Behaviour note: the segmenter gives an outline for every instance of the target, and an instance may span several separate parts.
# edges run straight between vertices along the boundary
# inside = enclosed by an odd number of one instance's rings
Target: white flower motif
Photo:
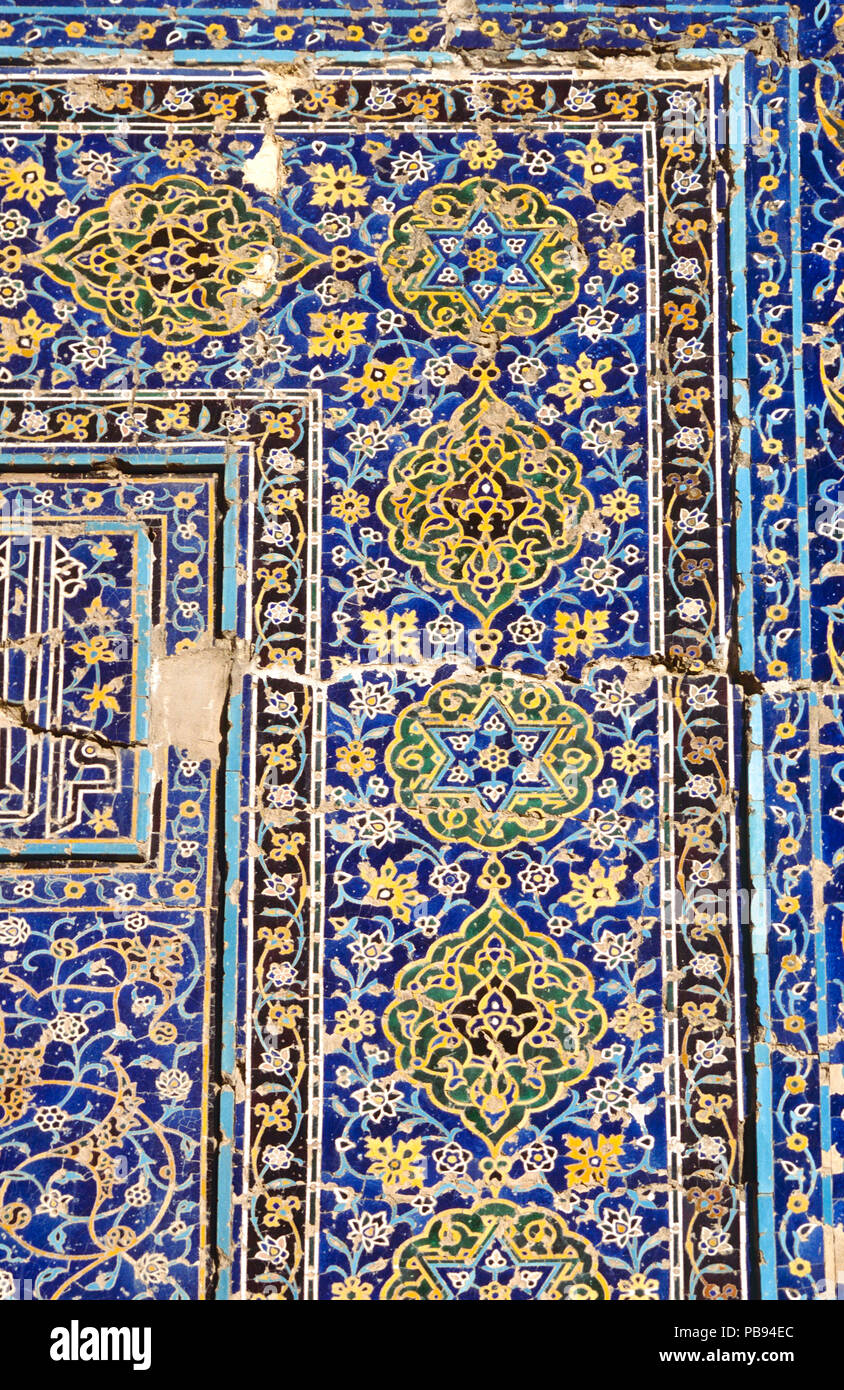
[[[377,1245],[389,1243],[392,1232],[392,1226],[384,1213],[373,1214],[361,1212],[349,1222],[349,1237],[354,1246],[360,1245],[367,1253],[371,1253]]]
[[[615,1210],[607,1208],[603,1211],[598,1223],[601,1231],[608,1243],[620,1246],[626,1246],[642,1235],[643,1231],[641,1218],[633,1215],[627,1208],[620,1207]]]
[[[65,1012],[61,1012],[47,1025],[47,1032],[52,1039],[67,1043],[75,1042],[89,1033],[88,1026],[80,1015]]]
[[[17,946],[22,944],[29,938],[31,929],[29,924],[25,919],[17,917],[8,917],[0,921],[0,944],[7,946]]]
[[[469,882],[469,874],[459,866],[439,865],[432,872],[430,878],[431,886],[437,891],[449,897],[463,894]]]
[[[191,1078],[186,1072],[177,1068],[161,1069],[156,1078],[156,1087],[162,1100],[177,1101],[182,1101],[186,1099],[190,1091],[191,1085]]]

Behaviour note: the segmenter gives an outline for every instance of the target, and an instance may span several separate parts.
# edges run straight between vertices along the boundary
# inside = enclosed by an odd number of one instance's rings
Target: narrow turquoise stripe
[[[223,806],[225,819],[224,837],[228,870],[226,879],[223,921],[223,947],[220,1031],[220,1066],[223,1076],[232,1076],[235,1068],[237,1037],[240,914],[238,902],[232,902],[242,869],[240,846],[240,819],[238,813],[240,801],[243,716],[243,691],[232,692],[229,702],[229,734]],[[220,1094],[220,1138],[217,1167],[217,1245],[226,1257],[220,1272],[215,1296],[219,1301],[231,1298],[231,1269],[230,1262],[233,1214],[233,1155],[235,1139],[235,1103],[231,1085],[222,1084]]]
[[[140,750],[139,759],[139,788],[147,788],[146,794],[141,794],[138,799],[137,840],[139,844],[145,844],[149,837],[151,828],[153,773],[154,761],[152,749],[143,746]]]
[[[136,604],[137,613],[136,688],[135,741],[145,746],[149,737],[152,623],[151,618],[151,593],[153,578],[153,549],[150,537],[139,528],[137,566],[138,598]],[[154,759],[151,748],[142,746],[138,756],[138,785],[136,839],[139,844],[145,844],[150,836],[153,792]]]
[[[108,858],[117,856],[124,857],[128,848],[135,849],[135,842],[124,839],[110,843],[95,839],[73,841],[73,856],[69,856],[61,867],[70,870],[78,867],[74,862],[74,857],[89,855]],[[12,847],[0,849],[0,860],[4,861],[10,857],[44,857],[44,841],[28,844],[16,844]],[[67,841],[56,840],[49,843],[55,845],[56,853],[65,855],[67,851]],[[139,813],[139,826],[142,819]]]
[[[777,1265],[773,1201],[774,1183],[773,1150],[773,1102],[771,1065],[772,1027],[768,935],[764,769],[762,699],[758,694],[747,697],[749,743],[748,760],[748,866],[751,886],[750,915],[753,968],[759,1019],[764,1041],[756,1044],[754,1054],[756,1069],[756,1126],[757,1210],[762,1300],[777,1300]]]
[[[238,619],[237,550],[241,510],[239,506],[239,474],[244,461],[242,450],[233,450],[225,462],[224,477],[224,492],[227,505],[222,528],[223,556],[222,608],[221,623],[223,632],[234,632],[239,630]]]
[[[240,914],[238,885],[244,866],[241,850],[241,801],[243,742],[244,694],[243,683],[229,695],[227,715],[229,725],[223,799],[224,839],[227,868],[223,914],[223,945],[220,1031],[220,1065],[223,1076],[233,1076],[237,1052]],[[239,448],[227,458],[224,474],[224,490],[227,506],[222,529],[222,559],[223,571],[221,623],[223,631],[246,635],[240,616],[241,596],[237,582],[237,564],[239,553],[239,530],[242,514],[241,476],[244,476],[243,497],[248,492],[249,453]],[[221,1085],[219,1117],[220,1133],[217,1167],[217,1247],[223,1254],[214,1299],[227,1302],[232,1296],[232,1270],[231,1261],[234,1209],[234,1157],[236,1126],[235,1096],[230,1084]]]
[[[759,1043],[755,1050],[757,1086],[757,1181],[758,1185],[757,1204],[760,1292],[762,1301],[778,1301],[774,1191],[773,1147],[773,1093],[770,1048]],[[767,958],[762,965],[767,976]]]
[[[230,1214],[231,1203],[230,1199],[233,1188],[233,1143],[235,1112],[234,1095],[230,1088],[223,1088],[220,1097],[220,1142],[217,1159],[217,1248],[224,1258],[220,1263],[215,1295],[215,1300],[228,1301],[231,1297],[231,1244],[232,1236]]]
[[[795,64],[790,71],[789,102],[790,141],[790,194],[792,241],[792,291],[794,383],[797,480],[801,652],[800,679],[811,680],[812,671],[810,592],[811,588],[809,540],[808,489],[806,454],[806,410],[803,341],[803,308],[801,262],[801,228],[799,98],[799,69]],[[792,32],[796,43],[796,20],[792,20]]]

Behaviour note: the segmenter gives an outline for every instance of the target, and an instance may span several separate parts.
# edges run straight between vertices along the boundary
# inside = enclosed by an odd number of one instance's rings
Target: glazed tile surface
[[[53,1299],[662,1300],[833,1299],[842,1286],[842,927],[841,576],[841,159],[840,22],[771,5],[717,7],[693,23],[675,7],[527,6],[518,19],[490,4],[214,13],[187,1],[166,14],[93,4],[0,13],[0,766],[0,1297]]]

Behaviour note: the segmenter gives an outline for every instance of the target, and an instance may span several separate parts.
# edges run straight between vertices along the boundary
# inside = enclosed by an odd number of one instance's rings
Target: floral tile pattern
[[[713,1300],[834,1298],[840,1281],[841,940],[840,567],[839,163],[844,132],[834,17],[796,18],[778,5],[727,6],[695,24],[673,7],[526,6],[517,18],[492,5],[318,6],[288,15],[186,3],[159,15],[94,4],[0,13],[0,678],[0,1297],[52,1299]]]

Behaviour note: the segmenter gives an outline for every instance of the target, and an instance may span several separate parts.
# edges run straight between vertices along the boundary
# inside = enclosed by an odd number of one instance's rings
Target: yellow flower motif
[[[64,895],[66,899],[78,899],[84,896],[85,887],[83,883],[76,881],[72,881],[64,884]]]
[[[651,748],[646,745],[639,744],[634,740],[626,740],[619,746],[612,748],[610,756],[613,770],[631,775],[646,770],[651,766],[652,752]]]
[[[0,163],[0,187],[3,191],[2,197],[3,201],[12,201],[24,199],[35,209],[39,208],[47,196],[62,196],[62,190],[59,185],[48,180],[43,165],[31,158],[19,164],[9,158],[1,158]]]
[[[335,1022],[335,1033],[337,1037],[357,1040],[374,1035],[375,1029],[375,1017],[373,1011],[362,1009],[358,1001],[351,1001],[346,1009],[338,1011]]]
[[[188,172],[194,172],[199,166],[201,159],[201,153],[191,138],[181,139],[170,139],[164,148],[162,156],[165,166],[170,169],[182,169]]]
[[[625,865],[614,865],[605,870],[599,861],[595,859],[586,874],[571,871],[572,889],[561,898],[563,902],[575,908],[578,923],[582,924],[601,909],[616,905],[620,899],[620,893],[616,883],[625,876],[626,870]]]
[[[629,1278],[618,1281],[619,1299],[623,1301],[653,1301],[658,1299],[658,1280],[650,1279],[643,1273],[635,1272]]]
[[[407,107],[407,113],[412,116],[417,116],[428,121],[435,121],[439,113],[438,97],[436,91],[423,89],[408,92],[403,96]]]
[[[606,357],[593,362],[584,351],[577,360],[576,366],[568,365],[557,368],[561,383],[550,388],[551,393],[563,397],[565,413],[569,414],[580,407],[587,398],[597,398],[605,394],[607,388],[603,378],[612,365],[612,358]]]
[[[369,864],[361,864],[360,874],[369,885],[369,889],[365,901],[379,906],[396,915],[400,921],[406,923],[410,922],[410,911],[412,907],[424,902],[424,896],[416,890],[417,875],[413,873],[399,873],[396,864],[390,859],[386,859],[380,870]]]
[[[624,488],[618,488],[603,499],[600,510],[602,514],[613,520],[620,522],[638,516],[640,512],[640,503],[638,497],[633,493]]]
[[[676,409],[678,413],[687,414],[693,411],[703,411],[705,402],[710,398],[709,387],[701,386],[696,388],[688,387],[683,387],[679,390],[676,403]]]
[[[16,355],[28,358],[34,357],[42,341],[55,335],[58,325],[44,322],[33,308],[24,313],[23,320],[0,317],[0,362],[5,362]]]
[[[172,407],[162,407],[160,411],[161,423],[164,428],[179,431],[190,428],[189,407],[187,402],[182,402]]]
[[[479,1299],[485,1301],[512,1301],[512,1293],[510,1285],[505,1285],[498,1282],[494,1282],[482,1286],[479,1291]]]
[[[86,664],[92,665],[100,661],[116,660],[116,656],[111,647],[111,637],[100,634],[94,636],[86,641],[72,645],[71,650],[76,654],[84,658]]]
[[[556,656],[575,656],[580,652],[588,656],[593,654],[596,646],[606,644],[605,631],[607,627],[609,615],[607,610],[587,610],[582,615],[560,612],[556,614],[555,627],[559,635],[555,641],[554,651]]]
[[[364,1280],[358,1275],[349,1275],[344,1280],[331,1284],[331,1297],[333,1301],[369,1301],[372,1297],[372,1284]]]
[[[110,559],[115,557],[116,551],[107,538],[103,537],[96,545],[92,547],[92,554],[100,558]]]
[[[620,117],[625,120],[635,119],[638,113],[638,94],[634,92],[624,92],[612,91],[607,93],[607,100],[611,114]]]
[[[104,606],[100,596],[96,595],[92,601],[84,610],[87,622],[95,625],[102,626],[110,622],[112,615],[110,610]]]
[[[82,698],[89,704],[88,714],[93,714],[100,708],[119,712],[119,703],[111,692],[116,689],[120,689],[122,685],[122,680],[119,676],[116,680],[111,681],[104,686],[95,684],[90,692],[83,692]]]
[[[237,93],[212,92],[204,94],[203,100],[208,109],[208,116],[221,117],[226,120],[234,120],[237,114]]]
[[[627,997],[622,1005],[616,1012],[611,1023],[614,1030],[633,1040],[637,1040],[646,1033],[654,1031],[655,1023],[655,1011],[641,1003],[632,995]]]
[[[265,744],[260,749],[266,767],[277,767],[284,771],[292,772],[296,770],[297,760],[292,752],[290,744]]]
[[[808,1197],[802,1193],[792,1193],[788,1199],[787,1206],[789,1211],[795,1214],[801,1214],[807,1211],[809,1204]]]
[[[591,183],[609,182],[619,190],[632,189],[632,184],[627,175],[634,167],[633,163],[624,159],[624,150],[622,145],[617,145],[607,148],[603,147],[597,135],[593,133],[586,150],[567,153],[567,158],[576,165],[582,167],[585,181]]]
[[[95,835],[99,835],[107,831],[116,832],[118,828],[109,812],[97,810],[90,817],[89,823]]]
[[[503,153],[493,139],[485,141],[474,137],[465,144],[463,151],[463,157],[467,161],[469,169],[473,171],[492,170],[501,157]]]
[[[808,1138],[804,1135],[800,1133],[794,1133],[789,1136],[786,1142],[789,1150],[796,1152],[803,1152],[808,1146]]]
[[[289,41],[293,36],[295,31],[292,26],[283,24],[275,26],[274,35],[277,40],[281,42]]]
[[[614,275],[622,274],[626,270],[631,269],[635,261],[635,248],[624,246],[616,240],[608,247],[600,249],[598,254],[599,268],[608,271]]]
[[[165,381],[176,381],[185,382],[190,379],[194,369],[193,361],[187,352],[176,352],[169,350],[164,352],[158,370]]]
[[[424,1160],[422,1154],[422,1139],[416,1138],[405,1141],[397,1140],[388,1139],[368,1138],[366,1142],[367,1157],[371,1160],[367,1170],[372,1176],[379,1179],[386,1190],[405,1190],[409,1188],[421,1189],[424,1178]]]
[[[336,352],[347,353],[355,346],[363,345],[366,341],[363,332],[367,316],[361,312],[349,313],[344,312],[339,314],[327,313],[317,313],[310,316],[312,335],[309,339],[309,353],[314,356],[329,356]]]
[[[418,629],[415,615],[411,612],[391,615],[373,610],[363,610],[362,620],[366,637],[369,644],[375,647],[377,657],[390,656],[394,658],[405,656],[414,657],[418,652]]]
[[[534,111],[538,109],[534,99],[534,87],[533,82],[521,82],[516,86],[510,88],[509,93],[501,103],[502,111],[509,115],[513,115],[513,111]]]
[[[566,1164],[566,1179],[568,1188],[600,1185],[606,1188],[611,1174],[620,1170],[619,1156],[623,1145],[623,1137],[619,1135],[605,1136],[599,1134],[595,1143],[588,1139],[575,1136],[566,1136],[566,1141],[572,1161]]]
[[[372,407],[379,398],[397,401],[401,399],[402,392],[410,385],[410,371],[414,360],[409,357],[400,357],[390,364],[376,359],[370,360],[365,364],[361,376],[353,378],[347,376],[345,391],[361,393],[363,403],[366,408]]]
[[[369,502],[366,496],[352,489],[336,493],[329,505],[329,511],[332,516],[349,524],[362,519],[369,514]]]
[[[699,1093],[698,1098],[699,1102],[698,1107],[693,1113],[696,1120],[701,1123],[707,1123],[717,1120],[722,1120],[726,1118],[726,1107],[730,1102],[730,1096],[724,1093],[717,1095]]]
[[[362,772],[370,772],[374,770],[375,762],[373,750],[369,749],[359,740],[353,740],[347,745],[340,748],[337,755],[337,767],[340,772],[354,776]]]
[[[274,1031],[280,1031],[286,1029],[295,1029],[302,1011],[298,1006],[283,1002],[275,1002],[270,1007],[268,1014],[268,1022]]]
[[[498,263],[497,253],[489,247],[481,246],[470,251],[466,257],[469,267],[480,272],[490,270],[496,267]]]
[[[313,189],[311,201],[318,207],[332,207],[338,202],[344,207],[364,206],[367,200],[367,185],[364,176],[356,172],[351,166],[335,166],[329,163],[307,165],[305,171],[309,175]]]
[[[273,1195],[266,1198],[264,1208],[264,1218],[266,1225],[270,1228],[276,1228],[286,1222],[292,1222],[301,1206],[300,1199],[294,1196]]]

